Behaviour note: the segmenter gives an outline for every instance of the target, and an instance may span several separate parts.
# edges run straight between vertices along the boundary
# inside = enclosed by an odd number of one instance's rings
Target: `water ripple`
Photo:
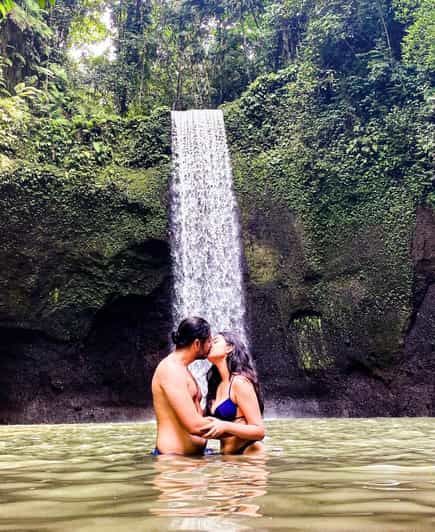
[[[92,531],[215,530],[241,530],[398,531],[433,530],[435,526],[435,423],[432,419],[304,420],[276,420],[267,422],[267,457],[261,459],[214,456],[203,458],[170,457],[152,458],[147,454],[154,444],[155,424],[76,425],[1,427],[0,460],[0,530]]]

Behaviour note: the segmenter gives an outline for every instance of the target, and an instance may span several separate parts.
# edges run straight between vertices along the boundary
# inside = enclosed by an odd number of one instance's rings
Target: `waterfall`
[[[226,329],[237,331],[246,342],[244,320],[244,303],[242,283],[241,250],[240,232],[236,201],[232,187],[232,170],[226,138],[223,113],[219,110],[172,111],[173,177],[171,191],[171,243],[174,278],[173,318],[176,325],[185,317],[195,315],[203,317],[210,322],[213,332]],[[202,388],[204,388],[204,374],[210,363],[199,361],[194,363],[192,369]]]

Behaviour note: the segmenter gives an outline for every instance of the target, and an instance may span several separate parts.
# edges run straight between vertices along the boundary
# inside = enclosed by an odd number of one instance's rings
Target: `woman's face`
[[[212,346],[208,356],[209,361],[214,364],[227,356],[232,350],[232,346],[228,344],[225,339],[222,335],[218,334],[213,338],[212,342]]]

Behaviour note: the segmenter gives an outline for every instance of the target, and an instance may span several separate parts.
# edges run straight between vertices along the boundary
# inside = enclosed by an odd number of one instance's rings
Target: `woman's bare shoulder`
[[[241,389],[249,387],[253,387],[253,383],[252,382],[247,376],[240,374],[234,374],[233,377],[233,385],[236,389],[239,388]]]

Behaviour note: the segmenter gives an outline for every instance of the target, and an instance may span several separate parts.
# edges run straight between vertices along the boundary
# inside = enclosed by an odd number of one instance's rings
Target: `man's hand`
[[[201,435],[207,439],[218,439],[224,435],[227,431],[227,422],[217,419],[213,417],[204,418],[209,422],[203,427],[205,432]]]

